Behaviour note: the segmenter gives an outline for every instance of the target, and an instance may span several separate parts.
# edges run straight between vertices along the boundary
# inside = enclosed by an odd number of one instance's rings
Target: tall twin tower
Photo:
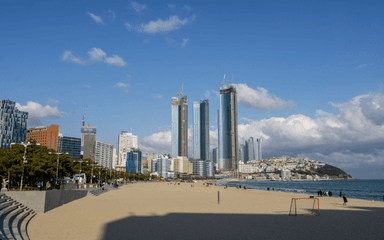
[[[231,83],[228,87],[224,85],[220,90],[220,108],[217,112],[218,128],[218,170],[227,171],[236,171],[238,160],[238,132],[237,93],[235,88]],[[187,96],[172,97],[172,127],[171,131],[172,157],[183,156],[188,157],[188,109]],[[200,100],[202,101],[193,103],[193,144],[192,159],[209,160],[210,153],[209,144],[209,100]]]

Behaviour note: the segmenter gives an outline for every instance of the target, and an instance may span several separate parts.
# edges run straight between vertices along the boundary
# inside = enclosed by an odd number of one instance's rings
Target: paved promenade
[[[342,198],[326,197],[320,198],[321,216],[288,216],[291,198],[308,197],[308,195],[267,191],[238,189],[213,186],[207,187],[200,183],[195,183],[193,188],[190,183],[182,183],[176,186],[165,183],[137,183],[124,186],[119,189],[110,191],[97,197],[90,196],[77,200],[45,213],[38,213],[30,223],[28,230],[31,240],[74,239],[92,239],[96,240],[119,239],[219,239],[350,239],[384,239],[384,203],[350,199],[347,206],[342,205]],[[217,201],[217,191],[220,191],[220,205]]]

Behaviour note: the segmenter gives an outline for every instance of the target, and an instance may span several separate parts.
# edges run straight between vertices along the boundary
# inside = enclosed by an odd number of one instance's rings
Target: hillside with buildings
[[[264,180],[339,180],[354,179],[353,177],[342,170],[336,167],[324,163],[306,159],[292,158],[284,156],[280,157],[276,157],[259,160],[251,160],[244,164],[241,160],[239,163],[239,171],[245,179]]]

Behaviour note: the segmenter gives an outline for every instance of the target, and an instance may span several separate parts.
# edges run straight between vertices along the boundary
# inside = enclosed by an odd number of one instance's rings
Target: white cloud
[[[191,9],[191,7],[186,5],[182,8],[185,9],[188,13]]]
[[[32,126],[41,125],[41,123],[40,119],[53,117],[56,118],[62,118],[62,114],[58,110],[57,106],[53,107],[47,105],[43,107],[41,104],[32,101],[28,101],[26,105],[21,105],[18,103],[16,103],[16,107],[21,111],[29,112],[28,117],[28,125],[34,125]]]
[[[220,95],[221,94],[217,91],[213,90],[210,90],[216,95],[217,99]]]
[[[168,4],[168,7],[172,9],[176,7],[175,6],[174,4]]]
[[[88,88],[92,88],[90,87],[92,86],[84,84],[83,86]]]
[[[147,39],[144,39],[143,42],[145,44],[147,44],[151,42]]]
[[[71,51],[65,51],[62,56],[62,60],[65,61],[70,61],[76,64],[83,65],[85,64],[85,61],[80,58],[74,56]]]
[[[126,62],[124,62],[124,60],[120,57],[116,55],[112,55],[112,57],[105,58],[106,63],[112,65],[119,66],[117,67],[122,67],[126,66]]]
[[[373,63],[366,63],[368,64],[363,64],[356,67],[356,69],[360,69],[360,68],[373,65]]]
[[[105,57],[106,59],[107,54],[99,48],[92,48],[89,52],[88,50],[89,58],[90,60],[95,61],[103,61]]]
[[[179,29],[180,28],[185,25],[194,21],[195,17],[195,15],[193,15],[190,19],[186,18],[182,20],[177,15],[171,16],[166,20],[159,19],[156,21],[150,21],[149,23],[145,24],[143,23],[135,29],[139,32],[151,34],[153,34],[161,32],[168,32]]]
[[[87,12],[88,15],[98,24],[104,24],[103,19],[102,21],[101,17],[97,16],[92,13]]]
[[[119,67],[123,67],[127,65],[127,63],[120,57],[116,55],[112,55],[112,57],[107,57],[107,55],[104,51],[99,48],[93,48],[88,51],[89,59],[85,61],[80,58],[74,57],[74,55],[69,51],[65,51],[62,57],[63,61],[71,61],[77,64],[85,64],[87,61],[88,63],[97,62],[104,62],[110,65],[114,65]]]
[[[275,96],[268,94],[268,90],[258,86],[257,90],[251,88],[246,85],[248,84],[232,84],[236,87],[238,99],[238,102],[245,106],[250,108],[254,108],[260,110],[291,110],[296,104],[292,101],[285,101]]]
[[[171,132],[172,131],[168,130],[167,131],[163,131],[161,132],[155,133],[141,140],[139,140],[139,145],[143,152],[158,153],[163,153],[170,154],[171,152]]]
[[[115,87],[116,87],[120,88],[123,92],[128,93],[129,91],[128,89],[130,85],[127,83],[119,82],[117,83],[116,83]]]
[[[49,98],[46,100],[47,105],[48,104],[56,104],[60,103],[60,101],[55,99]]]
[[[115,13],[111,10],[107,11],[111,13],[112,13],[113,17],[112,21],[113,19],[114,21],[116,17]]]
[[[185,47],[187,43],[188,41],[189,43],[189,39],[183,39],[183,43],[182,43],[181,47]]]
[[[127,22],[126,21],[124,25],[126,26],[127,30],[131,31],[133,29],[132,25]]]
[[[156,99],[157,98],[158,99],[162,99],[162,95],[160,95],[152,94],[152,97]]]
[[[140,16],[140,11],[147,9],[146,5],[137,3],[138,2],[131,2],[131,5]]]

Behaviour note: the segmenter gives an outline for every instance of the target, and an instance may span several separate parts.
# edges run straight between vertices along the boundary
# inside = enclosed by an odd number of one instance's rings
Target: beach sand
[[[212,186],[206,187],[203,182],[193,183],[183,183],[176,185],[165,182],[156,183],[136,183],[123,186],[116,190],[112,190],[97,197],[89,196],[62,206],[45,213],[38,213],[30,222],[28,228],[29,235],[32,240],[77,239],[105,240],[112,239],[251,239],[384,239],[384,203],[354,199],[348,199],[347,206],[343,205],[343,198],[333,197],[320,197],[320,216],[288,216],[292,198],[310,197],[309,195],[272,191],[250,190]],[[220,204],[218,204],[218,191],[220,191]]]

